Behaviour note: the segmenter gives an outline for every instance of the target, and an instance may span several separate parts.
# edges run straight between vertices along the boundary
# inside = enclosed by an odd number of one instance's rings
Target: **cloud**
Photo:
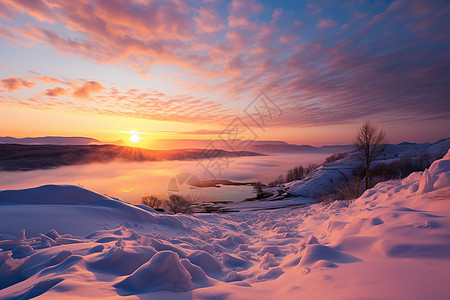
[[[216,103],[203,98],[197,98],[187,94],[169,96],[164,93],[149,89],[142,90],[134,89],[122,90],[116,87],[105,88],[102,84],[96,81],[87,81],[81,85],[67,88],[57,87],[46,89],[44,92],[38,93],[33,97],[22,99],[10,97],[4,99],[0,97],[4,102],[8,102],[34,108],[59,109],[100,114],[133,117],[155,120],[186,122],[198,122],[207,124],[217,122],[225,122],[235,116],[236,112],[226,108],[221,104]],[[201,130],[193,134],[209,134],[205,131]],[[75,81],[68,78],[69,82]],[[64,96],[64,100],[59,98]]]
[[[264,6],[260,2],[253,0],[232,0],[230,6],[230,13],[228,19],[228,25],[231,27],[247,27],[251,24],[248,20],[263,10]]]
[[[45,95],[52,97],[57,97],[61,95],[65,95],[67,92],[64,88],[58,87],[50,89],[48,89],[46,90]]]
[[[82,98],[88,99],[92,94],[96,94],[106,89],[102,85],[95,81],[88,81],[80,86],[76,86],[72,88],[67,89],[60,87],[51,88],[46,90],[45,92],[45,96],[56,97],[63,95],[69,97]],[[49,77],[40,77],[44,82],[53,83],[66,83],[55,78]]]
[[[224,130],[215,130],[199,129],[199,130],[184,132],[177,132],[177,133],[193,135],[218,135],[224,132],[222,131]]]
[[[33,88],[36,84],[36,83],[17,77],[11,77],[4,79],[0,80],[0,84],[9,92],[11,92],[19,89],[23,87],[29,88],[29,89]]]
[[[39,0],[5,0],[0,3],[0,11],[3,11],[4,13],[0,13],[0,16],[5,15],[9,21],[12,17],[18,13],[25,13],[34,18],[40,21],[45,22],[54,22],[55,18],[51,9],[45,1]]]
[[[325,29],[334,27],[336,25],[336,21],[335,21],[332,19],[321,19],[317,25],[318,28]]]
[[[450,110],[447,101],[449,95],[450,43],[448,39],[450,9],[447,1],[419,1],[367,2],[354,7],[334,1],[315,2],[304,7],[298,4],[284,5],[282,11],[264,5],[257,1],[232,0],[228,6],[211,1],[190,3],[182,0],[154,1],[119,1],[115,0],[77,1],[38,1],[30,7],[24,5],[25,1],[9,1],[0,3],[0,14],[7,15],[9,20],[25,16],[33,20],[25,25],[18,21],[16,26],[3,29],[2,36],[52,47],[64,55],[76,55],[98,63],[122,65],[136,69],[136,73],[147,74],[153,81],[152,65],[169,65],[190,75],[180,82],[187,95],[168,95],[146,90],[123,91],[118,87],[103,87],[101,77],[90,83],[39,77],[33,78],[47,84],[61,85],[65,93],[53,87],[43,94],[41,101],[50,96],[56,98],[61,95],[74,98],[72,103],[47,101],[56,107],[66,105],[75,110],[97,111],[107,114],[129,114],[137,117],[212,123],[226,120],[263,90],[277,101],[285,113],[283,117],[270,123],[281,126],[325,124],[332,122],[350,122],[361,118],[374,116],[384,119],[413,119],[449,116]],[[170,79],[164,78],[165,83],[173,84],[182,77],[171,74]],[[194,95],[212,95],[203,98]]]
[[[223,29],[225,27],[218,16],[217,11],[215,11],[211,9],[203,8],[199,8],[197,17],[195,17],[195,20],[199,29],[199,30],[210,33],[219,31]]]
[[[53,77],[47,76],[34,76],[36,77],[32,77],[32,79],[38,80],[44,83],[49,84],[58,84],[69,85],[73,85],[73,83],[66,81],[60,80]]]
[[[4,28],[0,28],[0,37],[8,38],[9,39],[14,41],[18,41],[17,37],[11,32],[8,30]]]
[[[95,81],[90,81],[85,83],[81,86],[76,88],[73,92],[73,96],[80,98],[89,98],[92,93],[96,93],[102,91],[104,88],[101,84]]]

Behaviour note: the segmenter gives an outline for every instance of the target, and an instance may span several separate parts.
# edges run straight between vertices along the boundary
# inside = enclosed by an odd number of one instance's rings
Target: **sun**
[[[130,142],[133,144],[137,144],[138,143],[145,138],[141,137],[143,135],[148,134],[148,133],[140,131],[133,129],[130,130],[126,131],[119,131],[122,133],[129,135],[128,140]],[[130,145],[130,143],[127,144]]]
[[[142,138],[136,133],[133,133],[129,138],[130,141],[134,143],[138,143]]]

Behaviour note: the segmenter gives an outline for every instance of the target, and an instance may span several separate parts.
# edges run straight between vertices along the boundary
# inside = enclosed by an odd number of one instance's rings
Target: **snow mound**
[[[168,291],[181,292],[193,290],[192,277],[180,261],[179,257],[175,252],[169,251],[161,251],[154,255],[151,260],[144,264],[131,275],[113,286],[131,293],[139,293],[151,291]]]
[[[283,254],[283,253],[280,249],[280,247],[276,246],[265,246],[259,253],[259,255],[263,256],[264,255],[267,253],[270,253],[274,255],[275,256],[282,256]]]
[[[105,253],[102,253],[86,264],[91,269],[93,269],[111,274],[122,275],[128,275],[132,273],[156,254],[156,252],[153,248],[136,246],[134,247],[113,247]]]
[[[49,279],[45,279],[33,285],[31,288],[26,291],[22,293],[16,294],[12,297],[7,299],[31,299],[39,296],[45,293],[58,284],[64,279],[60,278],[51,278]]]
[[[27,204],[97,204],[104,200],[111,199],[106,197],[82,188],[77,186],[65,185],[46,185],[38,187],[20,190],[12,190],[0,191],[0,204],[16,203]]]
[[[300,265],[304,266],[309,265],[316,262],[321,260],[325,260],[336,263],[351,263],[360,261],[360,259],[351,255],[341,252],[329,247],[322,245],[318,244],[314,244],[306,247],[304,254],[300,261]]]
[[[223,271],[223,267],[219,260],[218,260],[210,254],[204,251],[200,250],[196,251],[195,251],[188,256],[188,259],[194,264],[202,268],[203,271],[210,276],[214,276],[221,275]]]
[[[101,229],[105,226],[100,224],[94,219],[104,220],[111,224],[117,225],[117,220],[124,221],[128,224],[133,223],[151,223],[182,230],[186,229],[185,224],[179,220],[183,217],[170,215],[162,215],[116,199],[110,198],[76,186],[62,185],[46,185],[40,187],[22,190],[16,190],[0,191],[0,205],[5,213],[5,222],[9,224],[2,228],[11,234],[20,230],[17,225],[28,227],[27,232],[36,235],[53,229],[64,232],[70,232],[77,235],[87,234]],[[47,219],[59,225],[54,228],[48,226],[42,219]],[[21,218],[24,223],[20,224],[14,222],[14,218]],[[78,218],[72,218],[75,213]]]

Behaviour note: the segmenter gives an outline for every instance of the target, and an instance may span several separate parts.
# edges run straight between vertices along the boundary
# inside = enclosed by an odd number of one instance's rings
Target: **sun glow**
[[[129,138],[130,141],[134,143],[138,143],[142,138],[136,133],[133,133]]]

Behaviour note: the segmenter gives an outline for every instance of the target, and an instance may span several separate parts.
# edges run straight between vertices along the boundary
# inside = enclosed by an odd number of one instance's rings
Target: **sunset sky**
[[[367,119],[386,129],[390,142],[413,141],[430,141],[450,136],[450,4],[448,0],[390,1],[266,1],[246,0],[219,1],[211,0],[124,1],[112,0],[0,0],[0,136],[28,137],[49,136],[85,136],[107,141],[128,138],[130,131],[135,130],[151,149],[152,139],[214,139],[237,117],[253,130],[259,140],[282,140],[293,143],[318,145],[351,143],[358,127]],[[258,126],[246,113],[246,109],[262,91],[268,96],[274,112],[263,126]]]

